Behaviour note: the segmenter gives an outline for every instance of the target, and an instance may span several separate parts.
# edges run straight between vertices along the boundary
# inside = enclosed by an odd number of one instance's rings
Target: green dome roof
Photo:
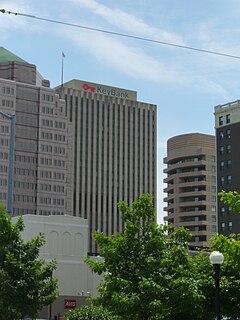
[[[9,62],[14,62],[12,61],[18,62],[27,63],[27,62],[14,54],[6,49],[2,47],[0,47],[0,63]]]

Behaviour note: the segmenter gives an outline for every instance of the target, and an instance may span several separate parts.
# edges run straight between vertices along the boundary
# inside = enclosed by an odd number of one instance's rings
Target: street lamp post
[[[13,173],[14,153],[14,135],[15,123],[14,125],[15,119],[15,115],[14,113],[10,114],[7,114],[1,111],[0,112],[1,115],[9,120],[10,120],[10,140],[9,147],[8,166],[8,184],[7,203],[6,210],[10,217],[11,217],[12,212],[13,192]]]
[[[210,255],[210,261],[213,266],[215,273],[215,288],[216,306],[216,318],[217,320],[221,320],[220,301],[220,284],[219,286],[220,280],[220,267],[224,260],[224,258],[223,254],[217,251],[213,251]]]

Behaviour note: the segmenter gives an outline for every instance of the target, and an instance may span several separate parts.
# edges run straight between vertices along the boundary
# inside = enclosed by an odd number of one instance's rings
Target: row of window
[[[6,192],[0,192],[0,200],[6,200],[7,199],[7,195]]]
[[[36,214],[36,210],[29,209],[17,208],[13,208],[13,214],[16,215],[32,214]]]
[[[227,212],[227,214],[231,214],[232,212],[232,207],[230,206],[227,207],[227,209],[223,206],[221,206],[220,209],[220,214],[221,216],[225,216],[226,210]]]
[[[65,178],[65,174],[63,173],[58,172],[46,171],[41,170],[39,175],[41,178],[45,178],[49,179],[54,178],[52,179],[60,180],[64,181]]]
[[[0,141],[0,145],[2,146],[6,146],[6,148],[9,144],[9,142],[7,138],[1,138]]]
[[[201,156],[189,157],[179,160],[169,163],[169,165],[174,165],[190,162],[197,162],[201,161],[206,160],[206,156],[204,155]],[[215,157],[213,157],[214,161],[213,162],[215,161]]]
[[[222,156],[225,152],[225,147],[224,146],[220,146],[219,149],[220,156],[221,154]],[[231,154],[231,145],[229,144],[227,145],[226,146],[226,152],[227,154]]]
[[[9,132],[9,126],[3,125],[1,125],[0,128],[0,133],[4,133],[8,134]]]
[[[36,200],[37,198],[33,196],[25,195],[20,195],[16,194],[13,196],[13,200],[17,202],[33,203],[36,203]]]
[[[55,121],[47,119],[42,119],[42,126],[55,128],[62,129],[66,129],[66,123],[64,122],[59,121]]]
[[[65,192],[65,187],[62,185],[56,185],[44,184],[40,184],[39,189],[42,191],[50,192],[63,193]],[[34,183],[27,182],[21,181],[14,181],[14,188],[24,189],[35,190],[37,189],[37,185]],[[0,179],[0,186],[2,186],[6,187],[7,185],[7,180],[5,179]]]
[[[33,177],[37,176],[37,171],[32,169],[24,168],[14,168],[14,173],[19,175],[28,176],[33,176]]]
[[[225,176],[220,176],[220,184],[222,187],[225,183],[230,184],[232,183],[232,176],[231,175],[227,175],[225,180]]]
[[[181,222],[193,222],[204,221],[206,220],[206,216],[205,215],[203,216],[188,216],[182,217],[180,218]],[[211,217],[211,222],[214,222],[215,223],[217,219],[215,214],[212,214]]]
[[[65,202],[64,199],[55,198],[47,197],[40,197],[39,201],[41,205],[42,204],[53,205],[64,206]]]
[[[233,225],[232,221],[228,221],[227,224],[226,223],[224,222],[221,223],[220,227],[221,231],[227,231],[225,230],[231,231],[233,227]],[[227,225],[227,228],[226,230],[226,224]]]
[[[179,178],[179,182],[181,183],[196,182],[201,182],[206,181],[206,176],[200,176],[198,177],[187,177]],[[214,183],[216,182],[216,176],[211,176],[211,182]],[[168,184],[170,185],[173,184],[173,182],[171,183],[169,180]],[[174,180],[171,180],[171,182],[172,181]]]
[[[41,147],[41,152],[52,153],[65,155],[66,149],[63,147],[56,147],[56,146],[54,147],[50,145],[42,144],[41,143],[40,149]]]
[[[13,100],[3,99],[2,100],[1,105],[4,107],[13,108],[14,104],[14,101]]]
[[[224,124],[229,124],[231,119],[230,118],[230,114],[226,114],[224,118],[224,116],[220,116],[219,119],[219,126],[222,126]]]
[[[7,173],[8,171],[8,166],[2,165],[0,165],[0,172],[3,173]]]
[[[42,108],[42,113],[49,114],[53,115],[54,111],[53,108],[44,106]]]
[[[225,167],[225,165],[228,170],[231,166],[232,164],[232,163],[231,159],[229,159],[225,162],[226,161],[221,161],[219,162],[220,170],[223,170]]]
[[[44,139],[49,140],[53,140],[63,142],[67,141],[66,140],[66,136],[64,135],[58,134],[54,134],[50,132],[41,132],[41,138]]]
[[[206,235],[201,235],[203,236],[193,236],[190,241],[193,242],[205,242],[206,240]]]
[[[55,121],[55,128],[62,129],[66,129],[66,123],[64,122],[59,121]]]
[[[39,210],[38,213],[40,215],[46,215],[44,216],[51,215],[64,215],[64,212],[60,211],[56,211],[44,210]]]
[[[222,140],[225,138],[225,132],[224,131],[220,131],[219,134],[219,139]],[[226,132],[226,138],[229,139],[231,138],[231,129],[227,129]]]
[[[5,94],[14,95],[14,88],[10,87],[8,87],[2,86],[1,89],[1,93]]]
[[[54,101],[54,96],[52,95],[46,94],[42,94],[42,100],[52,102]]]
[[[14,187],[17,188],[23,189],[36,190],[36,185],[37,184],[28,182],[20,181],[14,181]]]
[[[6,152],[0,152],[0,160],[8,160],[8,153]]]
[[[15,155],[15,161],[29,163],[37,163],[37,159],[35,157],[23,155]]]
[[[53,166],[57,167],[61,167],[65,168],[65,164],[66,164],[65,160],[56,159],[48,158],[40,158],[40,164],[42,165]]]
[[[51,192],[62,193],[64,194],[65,190],[65,187],[62,185],[58,185],[44,184],[40,184],[40,187],[39,187],[41,191]]]
[[[0,187],[7,187],[7,179],[0,179]]]

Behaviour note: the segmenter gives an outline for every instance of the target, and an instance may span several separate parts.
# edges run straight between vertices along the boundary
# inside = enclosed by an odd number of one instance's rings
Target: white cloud
[[[222,19],[216,20],[207,21],[200,23],[197,30],[196,36],[201,48],[212,51],[235,56],[239,56],[240,49],[240,45],[238,40],[240,35],[240,31],[236,28],[232,28],[222,23]],[[200,58],[205,64],[208,68],[215,69],[226,70],[230,68],[236,68],[236,63],[238,63],[238,60],[230,57],[212,56],[212,59],[209,59],[208,55],[205,55]]]
[[[184,87],[190,87],[198,91],[210,93],[213,95],[219,96],[227,100],[228,96],[227,90],[223,88],[218,79],[214,80],[209,74],[207,66],[210,64],[207,58],[201,56],[199,60],[195,54],[188,55],[189,60],[183,52],[178,55],[179,49],[169,50],[169,46],[164,48],[160,46],[156,47],[143,42],[109,35],[102,33],[87,31],[74,28],[59,28],[59,25],[51,24],[51,34],[56,34],[65,41],[69,39],[77,46],[85,51],[90,53],[95,60],[102,64],[107,65],[121,73],[137,79],[142,79],[154,83],[176,85]],[[117,8],[111,8],[106,6],[95,0],[66,0],[74,5],[68,7],[68,12],[77,12],[78,7],[83,8],[89,11],[98,18],[94,20],[103,28],[112,30],[111,26],[115,26],[123,32],[151,38],[157,38],[163,41],[184,44],[183,38],[176,33],[173,33],[153,27],[135,16]],[[49,25],[36,20],[28,18],[6,14],[2,14],[0,21],[1,34],[2,38],[6,38],[10,32],[18,30],[29,33],[47,32]],[[34,10],[38,11],[35,3],[31,0],[3,0],[0,5],[7,10],[31,14],[35,14]],[[209,28],[203,24],[199,29],[198,38],[201,44],[207,44],[211,42],[214,37],[210,30],[215,30],[214,27]],[[218,66],[221,71],[221,58]],[[217,59],[212,59],[216,65]],[[169,56],[165,55],[170,52]]]
[[[32,18],[21,15],[8,14],[6,11],[4,14],[0,12],[0,21],[1,37],[7,39],[9,35],[15,31],[19,31],[20,30],[27,33],[33,34],[36,32],[47,30],[48,27],[40,21],[34,20]],[[0,9],[4,9],[7,11],[19,13],[21,14],[36,15],[37,10],[33,4],[32,0],[2,0]]]
[[[115,26],[122,30],[126,31],[135,35],[140,35],[155,39],[160,41],[177,43],[183,45],[184,43],[183,39],[178,35],[174,33],[168,32],[168,31],[153,27],[149,25],[137,17],[133,15],[116,8],[113,9],[98,2],[94,0],[68,0],[77,5],[87,8],[113,26]]]
[[[27,23],[25,18],[15,16],[15,15],[10,14],[6,13],[0,13],[0,23],[1,33],[5,33],[5,36],[9,29],[9,32],[13,30],[14,29],[25,28]],[[1,7],[0,9],[5,9],[6,11],[17,12],[28,12],[29,8],[29,7],[26,3],[26,1],[16,0],[4,0],[2,1],[1,2]],[[1,34],[1,36],[4,35],[4,34]]]
[[[156,83],[168,83],[185,87],[190,87],[200,92],[211,93],[212,96],[218,96],[224,99],[229,99],[228,91],[223,86],[219,78],[214,79],[208,71],[208,67],[211,68],[211,60],[215,65],[217,73],[221,68],[222,58],[216,60],[216,57],[205,54],[190,53],[189,55],[179,49],[168,47],[150,45],[145,42],[129,40],[119,37],[93,32],[84,35],[81,31],[81,42],[79,34],[73,30],[67,34],[75,44],[87,50],[97,59],[102,63],[110,65],[116,70],[129,76],[142,79]],[[117,8],[108,7],[95,0],[67,0],[75,6],[77,12],[78,7],[86,9],[85,14],[90,13],[99,17],[92,21],[103,29],[112,30],[112,26],[117,26],[119,32],[126,32],[126,33],[173,43],[185,44],[184,40],[180,35],[153,27],[135,16]],[[200,45],[204,48],[204,43],[203,34],[199,31],[198,38]],[[170,52],[169,56],[165,56],[167,52]]]
[[[220,96],[225,99],[228,98],[227,91],[219,84],[212,81],[206,77],[193,75],[191,71],[172,62],[162,60],[153,56],[145,52],[143,48],[135,46],[130,42],[119,41],[122,39],[99,33],[80,30],[71,30],[64,28],[63,30],[59,30],[59,34],[73,41],[75,45],[88,51],[100,63],[110,66],[116,70],[129,76],[159,84],[163,83],[166,84],[168,83],[187,87],[191,87],[204,92],[210,92],[211,94]]]

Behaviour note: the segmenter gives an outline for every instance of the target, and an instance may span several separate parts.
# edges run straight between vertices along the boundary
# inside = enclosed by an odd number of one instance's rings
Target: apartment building
[[[217,174],[218,178],[217,183],[217,189],[219,193],[221,190],[228,191],[235,191],[240,192],[240,172],[239,168],[240,158],[240,144],[239,140],[240,132],[240,100],[217,106],[215,108],[215,125],[216,133],[217,155]],[[220,202],[220,198],[218,196],[218,221],[219,233],[223,233],[224,235],[228,235],[232,233],[240,233],[240,216],[233,212],[232,207],[231,207]]]
[[[170,138],[167,142],[167,157],[163,159],[167,167],[164,171],[168,176],[163,180],[168,186],[163,190],[167,195],[164,200],[168,205],[163,209],[168,213],[163,219],[175,228],[181,226],[188,228],[192,235],[192,238],[189,244],[190,248],[207,246],[211,237],[217,230],[216,193],[216,180],[215,145],[215,136],[197,133],[190,133],[177,136]]]

